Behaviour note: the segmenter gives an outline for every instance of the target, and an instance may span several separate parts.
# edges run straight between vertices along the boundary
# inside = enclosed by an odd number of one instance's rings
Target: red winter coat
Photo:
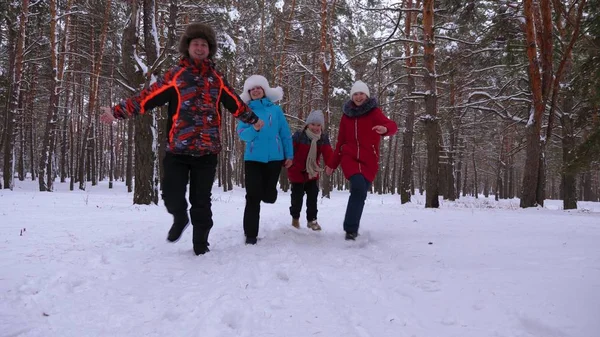
[[[331,160],[327,161],[329,167],[335,169],[341,164],[342,170],[345,177],[347,179],[356,174],[363,174],[366,179],[370,182],[374,180],[379,168],[379,163],[380,141],[383,136],[389,136],[395,134],[397,130],[397,126],[395,122],[387,118],[378,106],[376,100],[372,98],[360,106],[356,106],[352,101],[346,103],[343,109],[344,113],[340,121],[339,132],[336,147]],[[384,126],[388,129],[386,134],[380,135],[371,128],[378,125]]]
[[[291,183],[303,183],[312,180],[318,179],[318,174],[314,179],[309,179],[306,170],[306,162],[310,148],[311,141],[307,134],[303,131],[305,130],[295,132],[292,137],[293,143],[293,153],[294,153],[292,166],[288,170],[288,177]],[[317,156],[316,161],[319,166],[319,160],[322,154],[325,163],[331,159],[332,155],[332,150],[329,138],[326,133],[322,133],[321,137],[317,142]]]

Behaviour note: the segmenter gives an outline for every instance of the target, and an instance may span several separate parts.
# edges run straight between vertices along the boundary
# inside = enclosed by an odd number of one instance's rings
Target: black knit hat
[[[190,23],[186,28],[184,33],[181,37],[179,45],[179,51],[182,55],[186,57],[190,57],[188,49],[189,49],[189,44],[192,39],[199,38],[206,40],[209,46],[209,53],[208,58],[211,59],[216,53],[217,49],[216,36],[214,30],[209,26],[205,24],[199,23]]]

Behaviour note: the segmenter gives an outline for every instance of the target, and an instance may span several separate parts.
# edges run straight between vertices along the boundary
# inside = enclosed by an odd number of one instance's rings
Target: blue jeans
[[[350,177],[350,196],[348,202],[343,226],[346,232],[358,232],[360,221],[364,207],[367,193],[371,186],[371,183],[361,174],[356,174]]]

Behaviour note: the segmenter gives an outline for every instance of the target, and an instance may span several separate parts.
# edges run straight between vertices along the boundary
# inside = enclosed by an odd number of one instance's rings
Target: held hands
[[[325,166],[325,171],[327,175],[331,176],[334,170],[331,168],[327,166]]]
[[[264,121],[261,119],[259,119],[256,123],[252,125],[253,127],[256,131],[260,131],[260,130],[264,125]]]
[[[116,119],[114,116],[110,107],[100,107],[100,109],[102,113],[100,116],[100,121],[104,123],[109,124],[116,120]]]
[[[379,134],[381,135],[386,134],[388,130],[385,126],[379,125],[375,126],[371,129],[373,130]]]
[[[290,159],[286,159],[284,163],[284,166],[286,169],[291,167],[293,163],[294,162]]]

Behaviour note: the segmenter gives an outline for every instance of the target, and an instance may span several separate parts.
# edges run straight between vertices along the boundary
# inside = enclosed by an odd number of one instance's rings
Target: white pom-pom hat
[[[283,89],[280,87],[270,88],[268,81],[264,76],[258,75],[252,75],[244,82],[243,92],[240,96],[245,103],[249,103],[251,101],[251,97],[249,91],[253,88],[259,86],[263,89],[266,97],[273,102],[280,101],[283,97]]]

